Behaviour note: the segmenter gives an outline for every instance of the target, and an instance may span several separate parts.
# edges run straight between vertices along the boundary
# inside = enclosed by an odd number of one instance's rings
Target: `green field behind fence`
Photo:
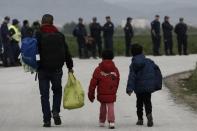
[[[144,48],[144,53],[147,55],[151,55],[152,53],[152,45],[151,36],[149,35],[138,35],[133,38],[133,43],[137,43],[141,44]],[[125,53],[125,44],[124,37],[122,36],[115,36],[114,39],[114,51],[116,56],[123,56]],[[191,34],[193,35],[188,35],[188,52],[191,54],[197,54],[197,35],[195,34]],[[75,38],[71,36],[67,36],[66,39],[66,40],[70,49],[71,54],[75,57],[78,56],[77,48],[77,43]],[[175,54],[177,54],[177,44],[176,37],[174,37],[174,49],[173,49]],[[164,54],[164,46],[163,41],[162,39],[161,48],[161,53]]]

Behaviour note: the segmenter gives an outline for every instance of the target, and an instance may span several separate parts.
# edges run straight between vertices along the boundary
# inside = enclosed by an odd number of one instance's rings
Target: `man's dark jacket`
[[[45,25],[41,26],[41,27],[40,31],[37,36],[38,42],[38,49],[40,56],[39,69],[44,70],[55,70],[53,69],[48,69],[43,66],[45,65],[42,65],[42,58],[43,52],[41,46],[42,42],[41,44],[42,40],[42,35],[51,33],[55,33],[61,36],[61,41],[64,43],[65,61],[68,69],[72,69],[73,67],[73,62],[68,48],[67,44],[65,40],[65,36],[61,33],[58,30],[55,26],[51,25]],[[61,68],[64,66],[61,64],[60,63],[59,68]],[[57,44],[58,47],[58,44],[61,44],[59,43],[48,43],[51,44]],[[59,61],[54,61],[54,63],[58,62]],[[53,55],[53,52],[49,52],[52,53]],[[45,56],[47,55],[45,54],[44,54]],[[54,51],[55,53],[55,50]]]
[[[91,23],[90,25],[90,29],[91,37],[92,37],[97,40],[100,39],[101,39],[101,34],[102,28],[100,24],[98,23]]]
[[[8,28],[8,24],[6,23],[4,23],[1,25],[0,32],[2,40],[3,43],[7,43],[9,40],[8,36],[10,35],[9,29]]]
[[[187,34],[187,25],[184,23],[180,23],[176,25],[175,28],[175,33],[180,37],[188,35]]]
[[[112,38],[114,33],[114,24],[112,22],[108,22],[104,24],[103,29],[103,34],[104,38]]]
[[[164,38],[171,38],[172,36],[173,27],[168,21],[164,21],[166,22],[163,22],[162,26]]]
[[[133,28],[131,24],[132,23],[126,23],[125,28],[124,26],[125,37],[130,38],[132,38],[134,35]]]

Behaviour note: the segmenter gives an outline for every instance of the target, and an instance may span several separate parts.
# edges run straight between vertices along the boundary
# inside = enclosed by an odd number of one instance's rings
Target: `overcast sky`
[[[145,3],[143,2],[148,3],[154,3],[169,2],[175,2],[188,3],[193,4],[191,3],[196,4],[197,4],[197,1],[195,0],[136,0],[138,1],[134,0],[103,0],[111,3],[122,2],[133,2],[137,3],[141,2]]]
[[[149,21],[153,19],[155,14],[160,14],[162,20],[165,15],[169,15],[172,19],[171,19],[173,23],[176,23],[179,17],[184,17],[187,23],[197,26],[197,19],[196,15],[197,7],[197,0],[55,0],[0,0],[0,19],[7,15],[11,16],[13,18],[17,18],[21,20],[24,19],[28,19],[32,21],[35,20],[41,19],[41,16],[46,13],[52,13],[55,17],[56,23],[60,24],[64,24],[65,22],[76,21],[79,17],[83,17],[85,22],[90,22],[93,16],[97,16],[100,22],[105,22],[105,16],[110,15],[114,23],[119,24],[127,17],[130,16],[136,19],[145,19]]]
[[[175,24],[179,17],[184,17],[186,21],[187,22],[193,25],[197,25],[197,19],[196,15],[197,7],[197,0],[104,0],[104,1],[112,4],[121,6],[130,10],[134,10],[137,12],[139,12],[137,17],[149,19],[149,20],[155,15],[153,14],[158,14],[162,17],[166,15],[168,15],[173,19],[171,19]],[[140,14],[141,13],[143,14]]]

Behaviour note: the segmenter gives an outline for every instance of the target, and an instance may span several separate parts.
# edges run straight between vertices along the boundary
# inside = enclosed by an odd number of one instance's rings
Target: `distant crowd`
[[[34,33],[34,38],[36,35],[36,31],[37,33],[40,29],[40,23],[37,21],[33,22],[32,26],[30,26],[30,24],[28,20],[24,20],[21,28],[20,23],[18,19],[13,19],[11,24],[9,24],[10,22],[10,17],[6,16],[4,19],[3,23],[1,24],[0,31],[0,60],[2,60],[3,64],[3,66],[7,67],[10,66],[19,66],[21,65],[19,57],[21,51],[20,46],[20,44],[21,40],[27,37],[28,37],[28,35],[27,31],[30,27],[32,29]]]
[[[90,31],[90,35],[87,35],[87,32],[82,18],[79,18],[79,21],[73,32],[73,35],[77,38],[79,57],[82,58],[89,58],[88,52],[91,51],[92,53],[93,58],[96,58],[96,54],[100,55],[101,57],[102,47],[102,33],[103,31],[104,47],[106,49],[114,50],[113,45],[114,25],[111,20],[110,16],[106,16],[106,23],[102,26],[97,22],[97,18],[95,16],[92,20],[92,22],[89,27]],[[174,31],[177,35],[178,47],[178,51],[179,55],[187,55],[187,26],[184,22],[184,18],[180,18],[179,23],[173,28],[173,27],[170,23],[170,17],[166,16],[164,17],[164,21],[161,25],[159,20],[161,16],[157,15],[156,14],[155,18],[156,19],[151,22],[151,30],[153,55],[155,56],[159,56],[161,55],[160,51],[161,41],[161,28],[162,26],[164,42],[164,47],[165,55],[174,55],[173,50],[173,29]],[[125,40],[125,56],[131,56],[130,52],[133,43],[132,40],[134,36],[134,32],[132,24],[132,18],[128,17],[124,28]],[[98,53],[96,53],[96,48],[97,46]]]
[[[113,45],[114,25],[112,21],[110,16],[106,16],[106,22],[102,27],[95,16],[89,26],[90,34],[88,34],[84,24],[83,23],[83,18],[79,18],[76,26],[73,30],[73,36],[75,37],[78,44],[78,52],[79,58],[84,59],[92,57],[96,59],[97,57],[101,57],[102,50],[107,49],[114,50]],[[33,36],[36,37],[36,33],[39,32],[41,25],[39,21],[35,21],[31,26],[28,20],[24,20],[21,28],[19,20],[13,19],[10,25],[10,17],[6,16],[0,28],[0,60],[2,60],[4,66],[15,66],[20,65],[19,54],[20,56],[20,48],[19,44],[21,40],[27,37],[27,31],[30,27],[33,31]],[[177,36],[178,47],[178,51],[179,55],[188,55],[187,48],[187,26],[184,22],[184,18],[180,18],[179,22],[174,29],[170,22],[170,17],[166,16],[164,18],[164,22],[160,25],[160,16],[156,14],[155,19],[151,23],[152,48],[153,54],[155,56],[161,55],[160,51],[161,43],[161,27],[163,31],[164,49],[166,55],[174,55],[173,48],[173,29]],[[125,38],[125,56],[131,56],[130,52],[133,43],[132,40],[134,36],[134,32],[132,24],[132,18],[128,17],[124,28]]]

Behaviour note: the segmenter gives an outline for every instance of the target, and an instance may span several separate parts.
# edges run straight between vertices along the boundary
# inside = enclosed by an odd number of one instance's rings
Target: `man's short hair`
[[[111,17],[110,16],[106,16],[106,19],[110,19]]]
[[[45,14],[44,16],[43,14],[42,20],[42,24],[48,24],[52,25],[53,23],[54,18],[53,17],[51,14]]]
[[[105,60],[112,60],[114,58],[114,54],[112,50],[104,50],[102,53],[102,59]]]
[[[5,16],[4,19],[5,20],[9,21],[10,19],[10,17],[9,16]]]
[[[23,25],[27,25],[29,23],[28,20],[24,20],[23,23]]]
[[[127,20],[128,21],[132,20],[132,18],[130,17],[128,17]]]
[[[166,20],[170,18],[169,16],[165,16],[164,19]]]
[[[82,21],[83,21],[83,17],[82,19],[81,17],[77,20]]]
[[[133,44],[131,47],[131,52],[132,56],[134,56],[139,55],[143,53],[143,47],[141,45],[137,44]]]
[[[157,15],[154,16],[158,18],[160,17],[157,13]]]
[[[97,17],[93,17],[93,21],[97,21]]]
[[[34,21],[32,25],[32,26],[36,27],[34,26],[40,26],[40,25],[39,21]]]
[[[179,20],[181,22],[185,21],[183,20],[185,19],[181,17]]]

